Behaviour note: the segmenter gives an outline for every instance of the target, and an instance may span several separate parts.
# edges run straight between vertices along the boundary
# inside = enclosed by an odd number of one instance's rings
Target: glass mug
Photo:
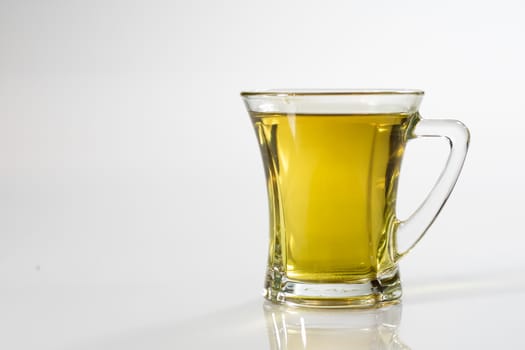
[[[270,212],[270,236],[269,255],[265,287],[265,297],[272,302],[318,307],[369,307],[398,300],[402,293],[397,263],[421,238],[435,219],[452,191],[463,165],[469,142],[469,131],[463,124],[454,120],[426,120],[419,117],[418,108],[424,93],[417,90],[269,90],[265,91],[246,91],[241,94],[250,115],[259,143],[266,175]],[[442,174],[424,202],[406,221],[396,218],[396,193],[401,163],[408,140],[421,137],[445,137],[450,145],[450,154]],[[398,251],[396,237],[409,234],[420,237],[405,251]]]

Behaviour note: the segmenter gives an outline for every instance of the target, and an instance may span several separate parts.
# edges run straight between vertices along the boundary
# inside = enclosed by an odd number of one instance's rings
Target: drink
[[[339,283],[356,282],[373,279],[379,273],[394,267],[394,259],[389,248],[391,222],[395,217],[395,204],[397,180],[406,137],[409,114],[292,115],[269,113],[250,113],[258,137],[265,165],[270,202],[271,222],[270,266],[286,275],[288,279],[305,282]]]

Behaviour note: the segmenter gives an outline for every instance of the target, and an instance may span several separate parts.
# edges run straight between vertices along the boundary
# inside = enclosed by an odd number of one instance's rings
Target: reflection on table
[[[397,333],[401,320],[401,314],[402,308],[401,304],[387,306],[382,308],[362,310],[348,309],[311,309],[291,307],[265,302],[264,310],[269,338],[270,348],[274,350],[325,349],[375,349],[388,350],[409,348],[400,341]]]

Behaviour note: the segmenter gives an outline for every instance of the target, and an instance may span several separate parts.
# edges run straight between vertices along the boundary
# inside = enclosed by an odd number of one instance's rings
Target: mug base
[[[366,308],[377,307],[398,302],[402,294],[399,272],[396,269],[390,273],[374,280],[362,281],[358,283],[318,283],[304,282],[285,279],[281,279],[280,287],[275,289],[275,281],[271,281],[271,276],[267,276],[266,287],[264,293],[264,297],[270,301],[280,304],[285,304],[293,306],[328,308]]]

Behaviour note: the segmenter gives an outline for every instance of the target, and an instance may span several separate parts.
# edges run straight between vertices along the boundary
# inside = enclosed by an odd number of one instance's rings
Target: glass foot
[[[384,275],[377,279],[355,283],[314,283],[289,280],[285,278],[281,277],[277,280],[273,278],[273,274],[267,275],[266,287],[264,293],[265,298],[275,303],[309,307],[336,308],[353,307],[360,308],[375,307],[398,302],[402,294],[401,284],[398,271],[397,269],[386,275]]]

